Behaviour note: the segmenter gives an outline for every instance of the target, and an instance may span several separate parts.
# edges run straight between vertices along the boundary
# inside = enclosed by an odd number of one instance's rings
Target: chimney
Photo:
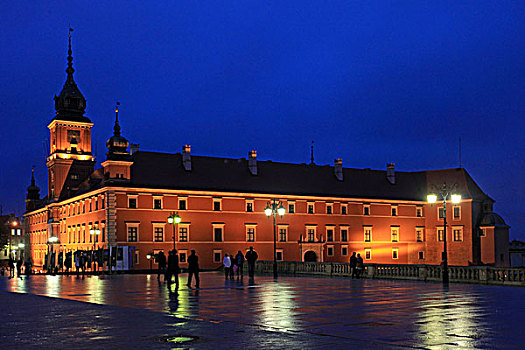
[[[131,144],[130,147],[130,154],[132,155],[139,150],[139,144]]]
[[[182,159],[184,168],[186,171],[190,171],[192,170],[191,159],[191,145],[184,145],[182,149],[183,149],[182,155]]]
[[[252,175],[257,175],[257,151],[253,150],[249,152],[248,164],[249,170]]]
[[[387,179],[391,184],[395,184],[395,169],[394,171],[395,164],[393,163],[387,163]]]
[[[343,181],[343,172],[342,163],[342,159],[339,158],[334,160],[334,173],[336,177],[339,181]]]

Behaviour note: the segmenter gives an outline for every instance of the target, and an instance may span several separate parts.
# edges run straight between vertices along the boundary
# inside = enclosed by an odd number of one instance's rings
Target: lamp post
[[[93,243],[92,262],[92,270],[94,273],[95,269],[94,270],[95,262],[95,247],[98,234],[99,236],[101,232],[101,230],[96,226],[94,227],[92,227],[89,231],[90,234],[93,238]]]
[[[176,224],[179,224],[181,221],[181,217],[175,212],[173,212],[167,219],[168,223],[173,224],[173,248],[175,251],[176,247]]]
[[[438,198],[438,193],[443,201],[443,218],[444,222],[443,227],[443,238],[444,246],[442,255],[443,265],[443,284],[447,286],[449,282],[448,265],[447,238],[447,226],[446,203],[447,199],[449,196],[453,204],[459,204],[461,200],[461,195],[456,193],[452,193],[456,185],[451,188],[447,187],[446,183],[444,183],[440,190],[439,188],[436,193],[431,193],[427,195],[427,203],[433,204],[437,202]]]
[[[273,216],[273,273],[275,280],[278,276],[277,269],[276,246],[276,213],[282,217],[285,213],[285,208],[280,200],[272,199],[267,203],[267,207],[265,208],[265,212],[266,216]]]
[[[146,255],[146,257],[149,261],[150,265],[150,270],[152,270],[152,253],[150,253]]]
[[[11,231],[9,235],[9,256],[11,259],[12,255],[12,250],[16,250],[16,245],[14,249],[13,248],[13,239],[16,233],[16,229],[15,229],[18,225],[18,221],[15,220],[11,221]]]

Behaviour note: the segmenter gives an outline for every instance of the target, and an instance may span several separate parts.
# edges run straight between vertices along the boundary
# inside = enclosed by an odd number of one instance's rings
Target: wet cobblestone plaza
[[[222,273],[201,273],[201,290],[187,289],[185,274],[181,275],[179,290],[169,289],[153,275],[73,276],[32,276],[23,280],[0,277],[0,290],[2,317],[0,321],[0,343],[2,349],[27,348],[144,348],[153,349],[176,348],[237,348],[342,349],[410,348],[423,349],[521,349],[525,347],[525,289],[521,288],[458,284],[451,284],[447,290],[439,283],[381,280],[354,280],[339,278],[281,277],[275,282],[271,276],[257,276],[254,281],[225,281]]]

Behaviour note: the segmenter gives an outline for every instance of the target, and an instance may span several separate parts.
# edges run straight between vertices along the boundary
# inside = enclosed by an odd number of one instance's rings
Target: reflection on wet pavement
[[[181,276],[179,290],[170,289],[163,283],[159,283],[154,275],[87,276],[83,279],[72,276],[33,276],[24,280],[0,278],[0,290],[33,294],[98,304],[148,310],[170,316],[170,326],[182,326],[193,319],[213,324],[231,323],[273,332],[334,337],[342,342],[356,340],[391,346],[437,349],[448,348],[476,349],[481,348],[520,348],[525,340],[521,327],[525,320],[525,289],[517,288],[453,284],[446,290],[441,284],[403,281],[358,280],[305,277],[280,277],[278,282],[267,276],[257,277],[255,281],[225,281],[222,275],[217,273],[202,273],[200,290],[186,288],[186,275]],[[88,329],[77,329],[76,332],[101,332],[95,326]],[[165,340],[176,343],[185,339],[181,336]]]

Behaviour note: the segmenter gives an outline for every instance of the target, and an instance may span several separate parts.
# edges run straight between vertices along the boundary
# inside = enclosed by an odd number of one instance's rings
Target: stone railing
[[[449,266],[449,278],[451,282],[519,286],[525,287],[525,268],[502,268],[483,266]],[[365,278],[380,279],[397,279],[430,281],[434,281],[438,282],[442,280],[443,267],[438,265],[414,265],[392,264],[366,264],[363,273],[360,275]],[[351,277],[351,271],[349,263],[328,263],[300,262],[278,262],[278,271],[280,274],[297,275],[321,275],[330,276]],[[258,261],[256,269],[258,273],[272,273],[273,269],[273,261]]]

